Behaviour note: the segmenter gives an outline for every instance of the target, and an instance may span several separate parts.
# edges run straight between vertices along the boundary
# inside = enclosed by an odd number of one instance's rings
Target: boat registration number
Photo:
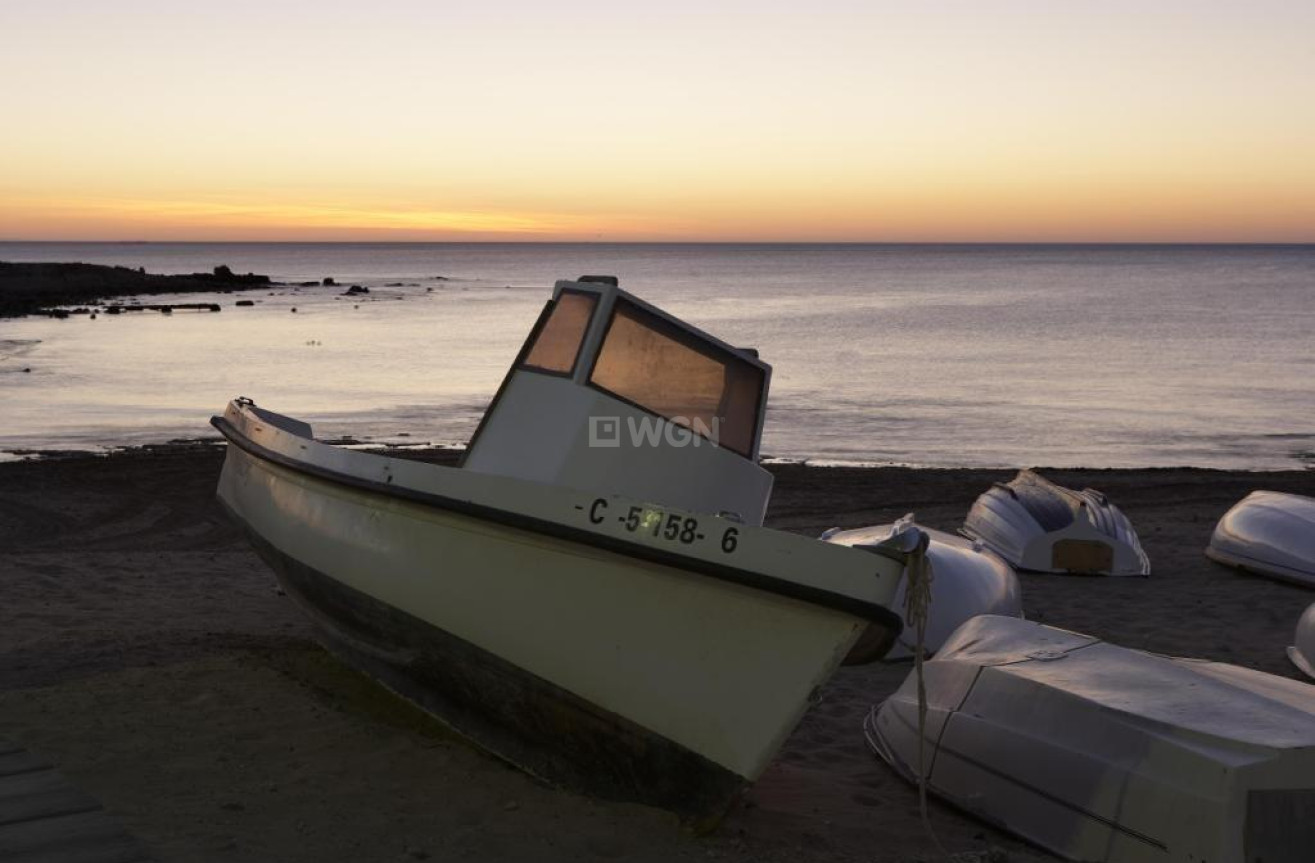
[[[611,513],[608,499],[596,498],[588,508],[588,517],[591,524],[601,525],[609,518],[614,518],[627,532],[645,535],[670,542],[691,545],[711,540],[718,542],[722,553],[734,553],[738,547],[739,531],[736,527],[729,527],[717,534],[707,535],[697,518],[663,511],[657,508],[633,505],[623,512]]]

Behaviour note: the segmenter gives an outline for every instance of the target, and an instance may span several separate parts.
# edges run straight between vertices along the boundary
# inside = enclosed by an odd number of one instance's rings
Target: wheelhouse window
[[[758,427],[760,402],[764,384],[764,370],[736,353],[715,346],[655,315],[622,300],[617,305],[590,377],[591,383],[642,408],[687,427],[748,458],[752,458]]]
[[[547,315],[522,363],[524,367],[559,374],[570,375],[574,368],[598,298],[592,294],[573,292],[563,292],[551,305]]]

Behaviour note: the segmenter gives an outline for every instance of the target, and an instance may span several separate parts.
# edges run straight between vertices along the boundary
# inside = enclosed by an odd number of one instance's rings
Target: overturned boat
[[[867,548],[901,541],[901,537],[913,526],[929,537],[927,557],[931,567],[931,601],[928,607],[923,647],[925,654],[935,653],[959,626],[976,615],[988,614],[1023,617],[1022,598],[1018,578],[1011,566],[977,542],[929,528],[917,526],[905,518],[897,523],[843,531],[833,529],[821,535],[824,541],[857,548]],[[904,627],[894,646],[884,655],[887,660],[907,659],[914,655],[916,647],[914,630],[905,614],[908,578],[901,578],[893,607],[900,613]]]
[[[558,284],[471,440],[462,467],[446,467],[337,448],[315,440],[309,425],[238,399],[212,421],[230,443],[217,495],[335,652],[487,749],[534,775],[589,794],[662,806],[696,820],[716,818],[744,784],[758,777],[828,677],[862,635],[885,651],[902,625],[890,607],[908,554],[892,543],[874,550],[851,548],[762,527],[773,478],[757,462],[771,369],[751,350],[737,349],[641,301],[605,277]]]
[[[1110,645],[1095,638],[1008,617],[980,616],[962,626],[924,667],[928,709],[920,741],[916,675],[869,715],[864,728],[870,748],[909,780],[918,781],[920,746],[928,789],[958,806],[1071,860],[1113,863],[1308,863],[1315,845],[1315,686],[1227,664],[1165,657]]]
[[[1032,470],[1022,470],[1009,483],[997,483],[977,498],[968,515],[961,533],[982,543],[1019,569],[1036,572],[1135,576],[1150,575],[1150,563],[1128,518],[1101,493],[1092,489],[1077,491],[1056,485]]]
[[[1254,491],[1228,511],[1217,524],[1205,553],[1215,561],[1244,570],[1315,587],[1315,498],[1272,491]]]
[[[1299,620],[1295,633],[1293,645],[1288,647],[1287,652],[1290,659],[1294,665],[1309,677],[1315,678],[1315,603],[1308,607]]]

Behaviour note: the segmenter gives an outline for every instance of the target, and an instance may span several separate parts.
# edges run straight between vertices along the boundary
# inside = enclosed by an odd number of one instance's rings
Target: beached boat
[[[980,616],[962,626],[924,667],[928,708],[921,745],[928,789],[958,806],[1071,860],[1121,863],[1309,863],[1315,844],[1315,686],[1227,664],[1165,657],[1114,646],[1087,636],[1008,617]],[[917,781],[919,757],[917,682],[912,674],[899,691],[872,712],[864,724],[869,746],[908,780]]]
[[[1232,508],[1218,521],[1205,554],[1212,559],[1229,566],[1310,586],[1315,586],[1315,498],[1272,491],[1254,491]]]
[[[1037,572],[1136,576],[1150,575],[1150,563],[1128,518],[1101,493],[1091,489],[1077,491],[1058,486],[1031,470],[1022,470],[1008,483],[996,483],[973,503],[961,533],[980,541],[1018,569]]]
[[[1021,588],[1016,574],[1011,566],[977,542],[925,527],[917,527],[929,537],[927,557],[931,567],[931,600],[927,613],[924,648],[927,654],[934,653],[961,624],[980,613],[1018,617],[1023,617]],[[897,539],[914,524],[910,521],[902,520],[896,523],[843,531],[833,529],[822,535],[822,540],[851,547],[871,547]],[[887,660],[907,659],[915,654],[915,633],[905,616],[907,579],[902,577],[893,605],[903,619],[905,626],[895,645],[884,655]]]
[[[1293,645],[1288,648],[1287,653],[1293,664],[1309,677],[1315,678],[1315,602],[1308,607],[1299,620],[1295,633]]]
[[[600,279],[560,282],[482,419],[460,468],[440,466],[343,449],[314,440],[310,426],[238,399],[213,421],[229,443],[218,496],[335,652],[494,753],[538,777],[596,795],[660,805],[696,819],[719,814],[742,786],[758,777],[826,679],[861,637],[886,649],[902,625],[890,607],[908,554],[926,542],[915,533],[876,549],[856,549],[761,527],[772,479],[757,463],[770,370],[751,350],[734,348]]]

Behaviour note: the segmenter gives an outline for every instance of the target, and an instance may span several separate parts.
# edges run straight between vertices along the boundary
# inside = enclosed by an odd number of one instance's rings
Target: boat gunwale
[[[1275,579],[1291,584],[1308,587],[1315,586],[1315,571],[1307,571],[1244,553],[1232,548],[1223,548],[1216,546],[1213,541],[1204,550],[1205,557],[1217,563],[1246,573],[1250,575]],[[1239,538],[1230,534],[1227,538],[1234,542],[1240,542]]]
[[[888,628],[897,636],[903,629],[903,621],[894,610],[882,605],[832,591],[769,575],[652,547],[523,513],[519,513],[483,504],[355,476],[285,455],[252,440],[225,417],[212,416],[210,423],[229,441],[253,457],[308,476],[390,498],[398,499],[560,539],[679,569],[851,615]],[[891,549],[869,547],[861,550],[901,563],[906,562],[906,556]]]

